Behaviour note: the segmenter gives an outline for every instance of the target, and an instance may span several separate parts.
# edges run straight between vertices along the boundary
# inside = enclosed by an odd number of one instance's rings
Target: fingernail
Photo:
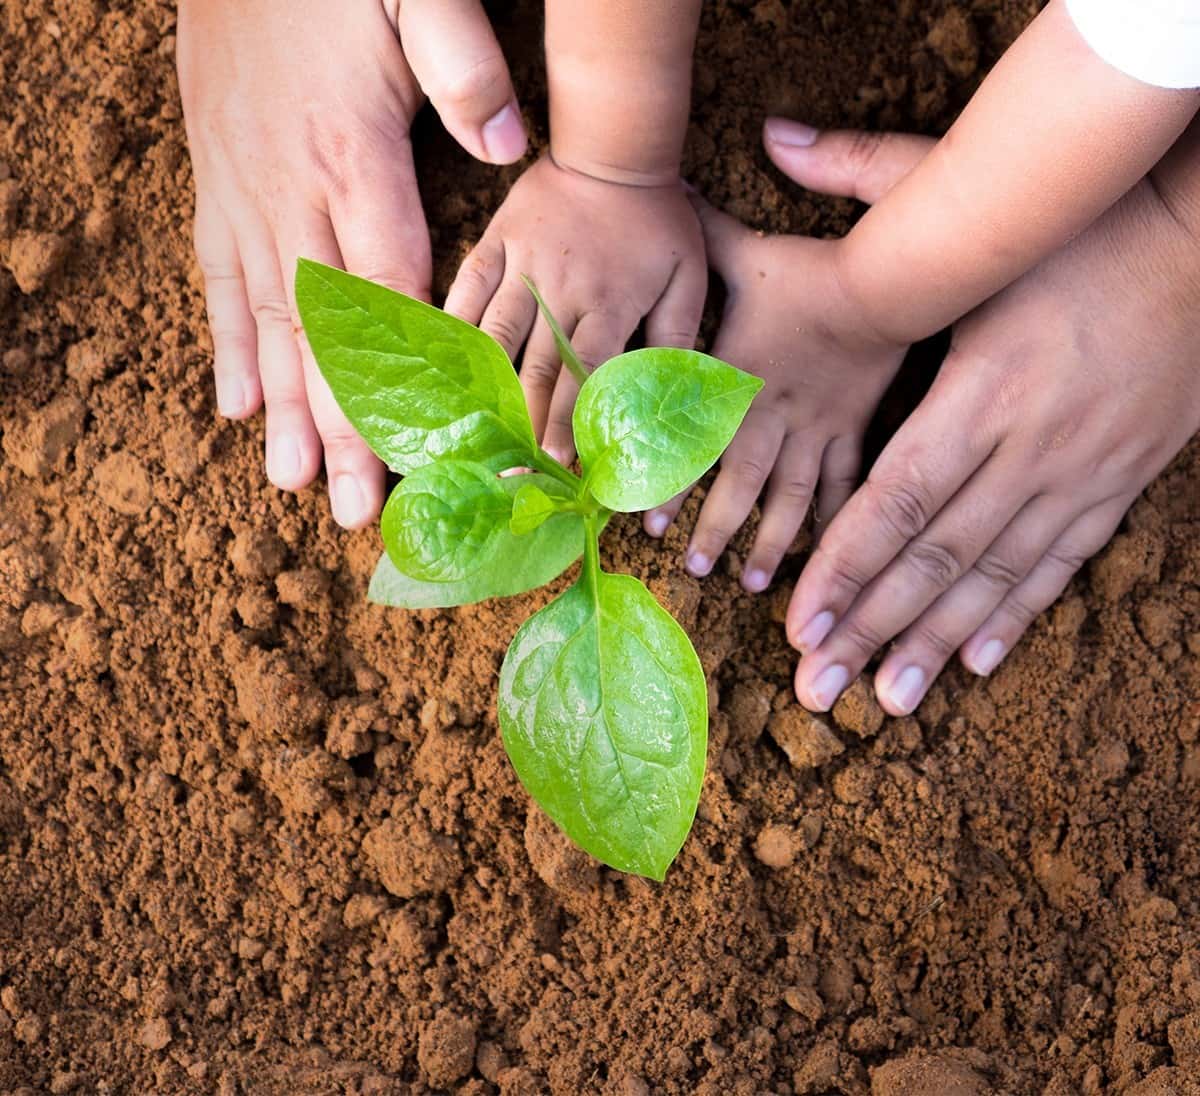
[[[364,521],[366,516],[366,499],[357,478],[349,473],[340,473],[334,479],[331,494],[331,501],[334,518],[342,526],[348,528],[356,527]]]
[[[848,683],[849,675],[847,668],[839,663],[828,667],[820,673],[810,690],[810,695],[818,711],[825,711],[831,708]]]
[[[1006,650],[1005,645],[1002,640],[993,638],[985,643],[979,650],[975,658],[968,663],[968,668],[977,675],[988,676],[993,672],[1005,656]]]
[[[926,682],[926,674],[919,666],[911,665],[902,670],[886,693],[893,704],[904,716],[910,713],[917,707],[925,692]]]
[[[659,537],[663,536],[670,523],[670,518],[666,514],[659,512],[653,512],[647,515],[645,522],[645,526],[649,534],[654,537]]]
[[[770,581],[770,574],[764,570],[757,568],[753,568],[746,571],[743,575],[742,581],[744,588],[750,592],[760,592],[766,589]]]
[[[298,478],[301,468],[301,461],[299,448],[295,439],[289,436],[283,436],[273,440],[268,452],[268,478],[276,484],[290,484]]]
[[[545,452],[561,465],[567,467],[570,463],[570,459],[567,453],[563,450],[556,447],[546,447]]]
[[[766,140],[788,147],[800,148],[813,146],[821,132],[814,127],[787,119],[772,118],[767,120],[764,127]]]
[[[807,652],[816,648],[831,631],[835,621],[833,611],[822,611],[812,618],[796,637],[794,644],[800,651]]]
[[[502,164],[514,162],[524,154],[527,144],[527,138],[519,113],[513,104],[509,103],[488,121],[482,127],[482,137],[486,153],[491,161]]]
[[[226,374],[219,374],[216,378],[216,394],[219,413],[226,417],[235,417],[244,413],[247,401],[245,385],[240,377]]]
[[[693,552],[688,555],[687,560],[687,569],[694,577],[705,577],[711,572],[714,562],[701,552]]]

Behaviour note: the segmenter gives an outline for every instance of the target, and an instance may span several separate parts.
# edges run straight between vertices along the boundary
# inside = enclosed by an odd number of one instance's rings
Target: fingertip
[[[267,476],[271,483],[282,491],[297,491],[309,485],[316,476],[318,463],[297,437],[290,433],[284,433],[270,438],[267,444],[266,457]]]
[[[821,132],[813,126],[790,119],[772,115],[765,120],[763,128],[763,139],[766,144],[788,150],[809,148],[816,143]]]
[[[482,125],[481,136],[487,160],[495,165],[506,165],[521,160],[528,147],[528,136],[516,101],[512,100]]]
[[[672,521],[672,517],[667,513],[661,510],[654,510],[646,513],[643,518],[643,527],[647,534],[657,539],[664,536]]]
[[[685,568],[693,577],[700,578],[707,577],[712,571],[715,561],[712,556],[704,551],[689,549],[686,559]]]
[[[378,502],[373,499],[373,493],[360,477],[351,472],[341,472],[333,476],[329,488],[332,513],[336,522],[345,529],[350,530],[362,528],[370,524],[379,511]]]
[[[751,593],[760,593],[766,590],[770,584],[773,577],[773,572],[760,567],[747,567],[743,573],[741,582],[744,589]]]

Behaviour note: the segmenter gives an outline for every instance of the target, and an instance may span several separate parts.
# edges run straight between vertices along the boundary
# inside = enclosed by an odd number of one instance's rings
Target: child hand
[[[816,490],[818,522],[827,522],[853,492],[860,466],[862,437],[874,410],[900,364],[906,348],[871,332],[840,288],[838,273],[839,242],[792,236],[763,236],[697,199],[710,261],[726,285],[727,299],[713,354],[764,379],[765,385],[721,461],[720,470],[703,505],[688,547],[687,568],[695,576],[707,575],[766,487],[761,524],[742,573],[742,585],[751,592],[764,591],[800,528]],[[653,536],[661,536],[678,513],[685,495],[645,515],[644,528]]]
[[[627,185],[593,178],[559,165],[547,154],[517,181],[480,241],[463,264],[447,296],[445,309],[488,332],[504,346],[513,360],[527,339],[520,375],[537,435],[546,449],[566,463],[573,457],[571,414],[579,386],[563,368],[551,333],[520,276],[531,278],[585,365],[593,368],[621,351],[644,318],[647,345],[693,347],[698,330],[708,281],[700,225],[681,182],[652,186]]]
[[[233,419],[248,418],[266,403],[266,469],[271,482],[285,490],[299,490],[317,477],[324,459],[335,520],[347,527],[366,525],[380,511],[385,470],[343,416],[316,367],[295,317],[292,282],[299,255],[337,265],[427,300],[431,277],[429,236],[421,208],[408,129],[427,92],[450,132],[475,156],[501,163],[519,159],[527,144],[504,60],[483,10],[471,1],[450,6],[354,2],[334,6],[314,0],[182,0],[179,15],[177,64],[196,184],[196,248],[205,281],[219,412]]]

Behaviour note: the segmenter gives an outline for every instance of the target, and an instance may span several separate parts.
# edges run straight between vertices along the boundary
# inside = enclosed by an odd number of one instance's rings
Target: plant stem
[[[598,594],[598,577],[601,572],[598,553],[599,535],[598,529],[599,523],[598,515],[594,513],[584,516],[585,539],[584,560],[581,579],[591,587],[594,595]]]
[[[564,467],[544,450],[539,447],[531,463],[536,470],[549,476],[576,492],[580,490],[581,482],[578,477]]]
[[[581,388],[588,378],[589,372],[577,355],[531,279],[525,275],[521,275],[522,280],[533,296],[539,309],[551,330],[558,350],[564,364],[572,374]]]

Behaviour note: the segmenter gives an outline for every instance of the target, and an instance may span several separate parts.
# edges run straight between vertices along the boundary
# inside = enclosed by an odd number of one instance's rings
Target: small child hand
[[[707,575],[766,487],[761,525],[742,572],[742,586],[754,593],[765,589],[800,528],[818,484],[817,521],[828,522],[853,491],[860,468],[862,437],[874,410],[900,364],[906,348],[875,335],[863,323],[838,283],[839,241],[787,236],[763,236],[697,199],[710,261],[728,289],[725,310],[713,354],[764,379],[765,385],[721,461],[720,470],[703,505],[688,547],[687,568],[695,576]],[[681,508],[684,495],[644,516],[646,531],[660,537]]]
[[[554,340],[521,278],[524,274],[534,282],[585,365],[592,368],[620,352],[644,318],[648,345],[693,347],[698,330],[707,286],[702,230],[682,184],[639,186],[604,181],[564,168],[545,155],[517,181],[480,241],[463,264],[447,296],[446,310],[483,328],[503,345],[513,360],[527,339],[520,374],[536,432],[544,447],[563,461],[573,456],[571,414],[578,388],[569,371],[563,370]]]

